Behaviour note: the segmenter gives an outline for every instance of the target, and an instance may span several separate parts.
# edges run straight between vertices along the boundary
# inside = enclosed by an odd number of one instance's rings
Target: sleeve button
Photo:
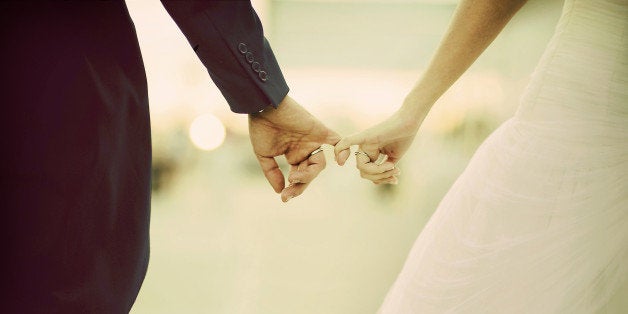
[[[259,62],[253,62],[251,65],[252,69],[256,72],[260,72],[261,68],[261,66]]]
[[[254,60],[253,54],[251,52],[247,52],[245,56],[248,63],[252,63]]]
[[[262,70],[262,71],[258,72],[260,73],[258,74],[261,81],[266,82],[268,80],[268,76],[267,72],[266,72]]]
[[[239,52],[243,54],[247,53],[248,49],[246,44],[244,43],[239,43],[238,48]]]

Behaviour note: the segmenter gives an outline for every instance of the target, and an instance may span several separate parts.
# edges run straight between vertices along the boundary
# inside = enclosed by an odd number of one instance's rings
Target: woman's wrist
[[[435,101],[430,99],[421,93],[413,90],[406,96],[401,107],[399,111],[404,115],[409,117],[420,122],[425,118]]]

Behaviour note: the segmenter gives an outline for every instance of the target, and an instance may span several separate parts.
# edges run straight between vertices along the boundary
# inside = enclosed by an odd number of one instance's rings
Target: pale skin
[[[400,109],[384,121],[366,130],[344,138],[335,147],[335,156],[339,165],[343,166],[349,156],[349,150],[352,145],[358,145],[359,150],[365,152],[368,157],[363,154],[356,154],[356,163],[362,177],[376,184],[397,184],[400,172],[396,165],[411,145],[423,121],[434,104],[442,95],[471,65],[482,53],[501,31],[516,12],[525,4],[526,0],[461,0],[447,31],[427,69],[406,97]],[[379,165],[375,163],[381,153],[388,155],[387,161]]]
[[[326,164],[324,153],[320,152],[311,156],[309,155],[323,144],[335,145],[341,138],[338,134],[327,127],[303,108],[291,97],[286,96],[277,108],[269,107],[262,112],[249,115],[249,133],[254,152],[265,176],[275,191],[281,194],[282,201],[286,202],[302,193],[317,175],[325,168]],[[290,165],[288,179],[288,186],[286,186],[285,177],[274,158],[283,155]]]

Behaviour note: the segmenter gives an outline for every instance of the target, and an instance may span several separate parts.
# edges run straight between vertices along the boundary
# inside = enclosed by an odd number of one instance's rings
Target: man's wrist
[[[290,97],[286,95],[286,96],[276,107],[272,105],[269,105],[258,112],[256,113],[249,114],[249,116],[254,117],[262,117],[268,119],[272,119],[286,109],[286,107],[290,106],[290,102],[293,101]]]

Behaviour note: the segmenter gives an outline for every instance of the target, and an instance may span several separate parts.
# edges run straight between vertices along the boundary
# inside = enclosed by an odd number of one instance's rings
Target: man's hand
[[[249,129],[250,137],[254,151],[266,178],[277,193],[281,193],[281,199],[285,202],[301,194],[309,184],[325,167],[326,163],[324,153],[309,155],[323,144],[335,145],[340,139],[339,135],[328,128],[291,98],[287,96],[276,109],[270,107],[262,112],[249,115]],[[285,155],[287,162],[291,165],[288,178],[289,186],[285,188],[285,179],[274,157]]]

